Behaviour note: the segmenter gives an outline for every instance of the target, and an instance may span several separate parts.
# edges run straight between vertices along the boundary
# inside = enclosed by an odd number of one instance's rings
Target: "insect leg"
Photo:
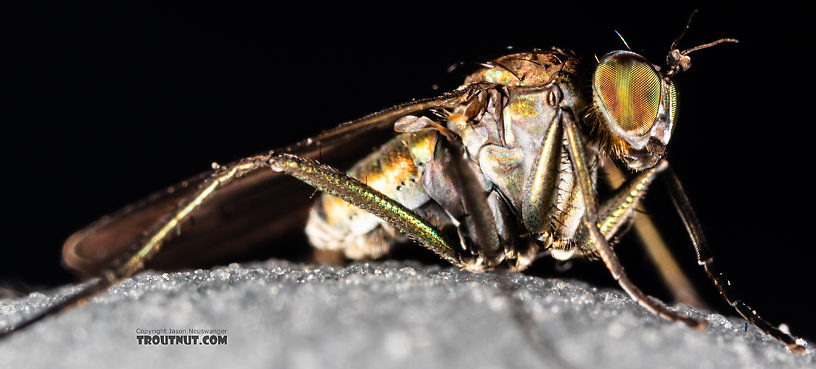
[[[656,167],[641,171],[617,187],[613,194],[601,204],[598,210],[598,227],[600,232],[608,242],[614,243],[615,237],[625,231],[627,224],[635,218],[636,208],[641,198],[645,195],[648,188],[661,168]],[[580,250],[587,252],[595,251],[596,246],[589,234],[588,230],[584,225],[576,235],[577,243]]]
[[[444,259],[455,265],[464,267],[465,263],[460,260],[452,244],[435,227],[412,211],[396,201],[384,195],[358,180],[327,165],[321,164],[313,160],[286,153],[273,153],[269,159],[269,164],[273,170],[286,173],[322,191],[340,198],[388,222],[393,225],[407,236],[414,239]]]
[[[709,277],[727,302],[744,318],[767,334],[786,344],[793,353],[805,353],[805,348],[797,343],[795,338],[773,326],[759,316],[757,312],[736,296],[731,288],[731,283],[723,274],[717,270],[706,239],[703,234],[700,224],[679,179],[668,164],[665,173],[667,177],[666,184],[675,206],[686,227],[691,239],[697,255],[698,264],[702,265]]]
[[[47,317],[77,306],[121,280],[129,277],[143,269],[147,261],[160,250],[164,242],[175,235],[178,226],[217,190],[234,179],[263,168],[271,168],[276,171],[283,171],[323,191],[341,198],[393,224],[402,232],[418,241],[454,265],[465,266],[458,258],[455,250],[436,228],[410,210],[366,185],[328,166],[289,154],[273,153],[245,159],[235,165],[222,168],[204,182],[196,193],[181,204],[178,209],[160,222],[144,239],[138,247],[120,259],[113,267],[102,273],[102,277],[94,280],[70,297],[46,309],[23,322],[0,334],[2,338],[31,325]]]
[[[468,234],[472,236],[473,243],[471,247],[479,257],[483,257],[488,265],[498,264],[504,257],[500,238],[498,232],[496,219],[491,207],[488,203],[488,198],[476,177],[474,170],[470,168],[471,162],[466,156],[462,146],[450,144],[446,141],[441,141],[442,149],[448,149],[451,154],[445,156],[449,161],[441,160],[447,168],[452,185],[452,189],[461,197],[462,206],[467,217]],[[472,264],[472,270],[480,270],[482,262]]]
[[[104,291],[114,284],[144,269],[145,263],[160,250],[164,242],[175,235],[178,226],[184,220],[209,197],[219,188],[235,179],[252,171],[268,166],[268,156],[262,155],[245,159],[232,166],[221,168],[211,177],[204,181],[197,192],[182,203],[177,210],[161,221],[152,229],[138,246],[115,262],[111,268],[102,273],[101,277],[94,280],[73,295],[58,303],[47,308],[21,323],[4,332],[0,333],[0,339],[31,325],[49,316],[54,315],[84,303],[94,296]]]
[[[699,307],[705,307],[706,305],[699,296],[688,278],[679,266],[648,214],[644,212],[641,203],[638,207],[638,213],[633,214],[635,232],[640,240],[645,250],[656,267],[662,280],[671,292],[674,302]],[[609,185],[614,189],[624,190],[627,186],[623,184],[625,179],[623,172],[607,157],[603,166],[605,177]]]
[[[649,297],[633,284],[624,271],[623,267],[609,243],[598,228],[599,219],[595,193],[593,189],[587,160],[585,156],[583,143],[572,112],[567,110],[562,110],[560,116],[568,137],[568,148],[573,165],[586,207],[586,213],[582,218],[584,224],[588,230],[591,239],[603,261],[613,277],[630,296],[642,306],[662,317],[674,321],[681,321],[694,328],[701,329],[705,327],[707,323],[670,310],[660,302]]]

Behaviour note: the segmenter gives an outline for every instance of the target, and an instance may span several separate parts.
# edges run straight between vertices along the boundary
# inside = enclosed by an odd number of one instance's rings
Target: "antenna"
[[[690,27],[691,22],[693,18],[699,10],[698,9],[694,9],[690,15],[684,28],[678,36],[672,43],[670,47],[670,51],[676,49],[676,46],[679,42],[685,35],[687,31]]]
[[[689,18],[684,28],[679,35],[670,46],[670,51],[666,58],[666,70],[663,74],[664,77],[669,78],[682,71],[688,70],[691,66],[691,62],[688,54],[703,49],[715,46],[719,44],[728,42],[735,43],[740,42],[736,39],[732,38],[722,38],[715,41],[700,45],[681,51],[675,47],[684,36],[689,28],[694,15],[698,12],[698,9],[694,9]]]

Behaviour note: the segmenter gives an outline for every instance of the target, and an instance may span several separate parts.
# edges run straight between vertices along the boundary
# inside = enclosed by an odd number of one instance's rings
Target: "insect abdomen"
[[[428,163],[433,157],[437,141],[437,133],[431,130],[422,130],[417,132],[400,134],[389,141],[379,149],[358,162],[348,171],[349,175],[356,178],[385,195],[399,202],[410,209],[415,210],[421,207],[431,199],[422,186],[422,176]],[[306,233],[311,244],[319,249],[342,250],[348,258],[380,257],[387,253],[390,246],[397,237],[393,227],[373,215],[329,194],[322,194],[311,210],[306,228]]]

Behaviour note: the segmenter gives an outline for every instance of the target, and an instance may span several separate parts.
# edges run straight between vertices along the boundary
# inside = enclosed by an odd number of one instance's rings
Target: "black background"
[[[307,5],[296,7],[161,4],[117,5],[110,4],[43,6],[2,10],[0,48],[0,121],[2,125],[2,231],[0,241],[0,282],[13,286],[47,287],[71,281],[71,275],[60,267],[60,248],[65,237],[92,221],[154,191],[208,169],[214,160],[223,163],[296,141],[341,122],[414,98],[427,97],[455,88],[469,68],[446,72],[450,64],[482,62],[513,50],[558,46],[574,50],[586,62],[623,46],[613,30],[620,31],[634,51],[659,64],[693,8],[687,5],[602,10],[589,3],[567,8],[498,3],[488,7],[471,4],[453,10],[413,4],[402,9]],[[680,98],[679,122],[667,155],[684,184],[721,266],[743,297],[771,322],[787,322],[795,333],[814,339],[816,332],[811,316],[813,245],[811,159],[813,112],[811,61],[805,56],[809,43],[801,11],[776,4],[770,9],[748,9],[734,4],[701,9],[680,47],[690,47],[722,37],[737,37],[741,44],[721,46],[692,54],[693,68],[676,79]],[[718,297],[695,262],[694,253],[661,183],[657,182],[646,203],[680,261],[710,304],[719,311],[735,315]],[[618,247],[629,273],[647,292],[666,299],[654,271],[632,237]],[[578,278],[604,286],[615,285],[601,263],[578,263],[566,273],[553,272],[553,261],[543,260],[528,273]]]

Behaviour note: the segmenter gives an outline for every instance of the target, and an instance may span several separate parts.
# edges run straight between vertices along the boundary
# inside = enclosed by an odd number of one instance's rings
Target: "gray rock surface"
[[[811,344],[804,355],[790,354],[785,346],[751,327],[744,331],[744,320],[709,314],[681,306],[675,308],[711,323],[704,332],[660,319],[634,303],[622,291],[598,289],[580,282],[540,278],[511,273],[475,274],[454,269],[393,262],[357,264],[346,267],[312,266],[273,261],[261,263],[175,273],[146,272],[126,281],[82,307],[45,321],[0,342],[0,368],[154,368],[158,367],[293,368],[775,368],[816,368],[816,357]],[[136,331],[157,329],[226,329],[227,345],[139,345]],[[69,286],[45,294],[35,293],[24,298],[0,301],[0,330],[78,288]]]

